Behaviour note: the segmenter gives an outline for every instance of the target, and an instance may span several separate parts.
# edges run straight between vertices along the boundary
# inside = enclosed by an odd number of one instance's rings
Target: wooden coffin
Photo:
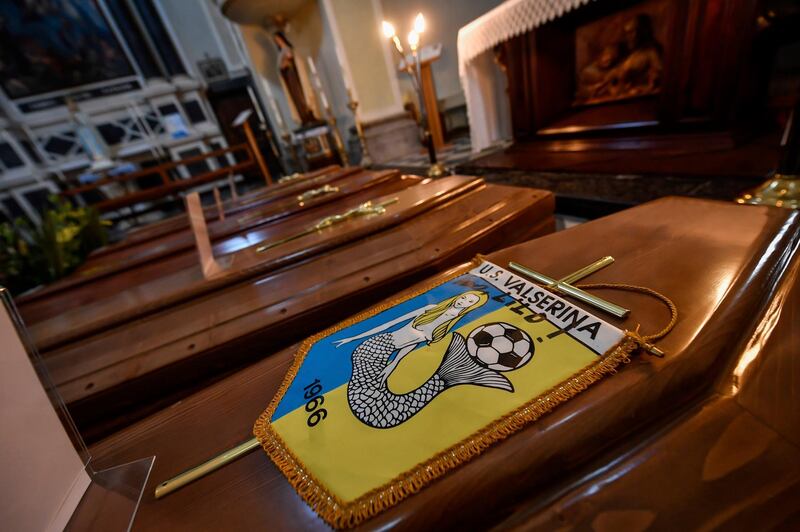
[[[791,211],[682,198],[667,198],[491,254],[488,259],[499,265],[518,260],[557,279],[609,253],[617,259],[614,265],[591,276],[586,282],[621,282],[650,287],[672,298],[680,312],[676,328],[658,344],[668,354],[662,359],[640,354],[611,376],[364,525],[364,529],[483,529],[488,528],[546,530],[576,527],[607,530],[736,528],[760,529],[795,518],[800,490],[800,420],[796,392],[800,369],[796,357],[800,342],[795,330],[800,301],[799,216]],[[296,346],[284,350],[93,446],[99,464],[116,464],[155,454],[157,459],[136,520],[136,530],[190,529],[195,530],[233,529],[320,530],[327,529],[260,449],[163,499],[154,500],[154,485],[249,438],[252,424],[272,398],[293,358]],[[670,316],[660,304],[640,294],[603,290],[601,295],[633,310],[630,318],[611,322],[648,333],[662,327]]]
[[[309,211],[322,215],[321,207],[357,195],[359,201],[364,201],[392,190],[408,186],[411,182],[400,182],[404,178],[394,169],[374,172],[359,170],[337,178],[336,187],[328,188],[329,192],[306,199],[300,194],[275,199],[238,213],[231,212],[224,220],[218,219],[207,224],[209,236],[219,252],[226,252],[256,243],[259,236],[258,229],[286,218]],[[74,295],[72,290],[95,281],[155,262],[162,262],[177,255],[183,255],[185,265],[188,254],[194,256],[196,247],[194,235],[187,226],[155,237],[122,246],[118,245],[98,256],[91,256],[79,269],[69,276],[19,299],[24,313],[31,312],[25,308],[35,308],[40,305],[50,305],[55,294],[69,301]],[[123,282],[117,286],[129,286]],[[30,319],[38,319],[34,314]]]
[[[336,321],[391,292],[479,253],[553,231],[553,195],[539,190],[487,185],[479,178],[454,176],[423,183],[374,199],[378,202],[397,198],[384,215],[356,218],[257,254],[253,245],[219,259],[226,269],[219,277],[204,280],[197,265],[142,282],[130,289],[97,284],[87,285],[86,302],[65,312],[48,311],[48,318],[28,325],[35,343],[43,354],[55,382],[66,401],[76,404],[76,412],[108,415],[117,411],[112,403],[119,400],[119,408],[144,403],[144,395],[166,393],[197,384],[200,375],[215,374],[262,357],[322,325]],[[279,240],[316,220],[293,217],[261,234],[258,240]]]
[[[361,171],[361,167],[354,167],[342,168],[336,164],[303,175],[297,178],[263,188],[259,188],[241,195],[236,199],[229,199],[223,203],[224,211],[228,213],[234,213],[278,199],[295,196],[313,188],[321,186]],[[94,252],[93,256],[98,257],[115,250],[173,232],[188,229],[189,223],[186,215],[183,213],[130,231],[124,240]],[[204,209],[206,220],[214,220],[218,218],[219,214],[216,206],[209,206]]]
[[[189,231],[180,231],[103,256],[107,261],[78,271],[66,278],[20,300],[21,311],[28,324],[36,324],[81,307],[84,314],[101,313],[106,320],[132,306],[140,313],[151,310],[151,307],[144,308],[140,297],[120,306],[112,303],[100,312],[87,306],[114,298],[120,300],[125,293],[134,289],[155,299],[163,300],[190,281],[196,283],[202,281],[202,272],[199,266],[194,235]],[[247,219],[228,219],[209,224],[209,236],[217,234],[211,250],[224,263],[234,260],[234,254],[239,253],[239,263],[245,249],[297,231],[319,219],[359,205],[366,201],[402,190],[421,182],[423,178],[401,175],[393,170],[375,174],[369,173],[353,174],[347,182],[339,187],[335,202],[326,199],[298,202],[296,197],[276,201],[269,210],[262,208],[254,213],[246,213]],[[49,340],[40,338],[45,349],[51,345]],[[86,334],[85,330],[73,330],[74,335]],[[231,232],[235,227],[243,227],[241,231]],[[263,257],[257,253],[254,258]]]

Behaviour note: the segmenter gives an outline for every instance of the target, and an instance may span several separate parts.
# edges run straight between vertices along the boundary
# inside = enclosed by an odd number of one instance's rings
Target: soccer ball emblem
[[[524,331],[507,323],[497,322],[482,325],[471,331],[467,339],[467,350],[476,360],[480,364],[493,370],[500,371],[509,371],[517,369],[523,366],[532,358],[534,346],[530,336]]]

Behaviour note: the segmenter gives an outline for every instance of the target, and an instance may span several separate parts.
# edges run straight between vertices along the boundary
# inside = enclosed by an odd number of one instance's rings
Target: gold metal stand
[[[383,25],[384,35],[393,41],[394,49],[398,55],[401,67],[409,76],[418,99],[420,107],[423,144],[428,150],[430,164],[427,174],[431,178],[441,177],[449,173],[443,164],[438,161],[436,151],[436,143],[433,138],[431,129],[432,113],[438,113],[435,107],[435,97],[432,97],[429,107],[423,85],[422,65],[420,59],[420,35],[424,30],[424,20],[421,13],[415,18],[415,28],[409,35],[409,46],[411,50],[413,61],[409,61],[399,39],[395,33],[394,26],[384,20]],[[435,92],[432,77],[428,75],[429,88]]]
[[[448,173],[446,169],[442,163],[437,162],[432,164],[429,168],[427,173],[428,177],[436,178],[444,176]]]
[[[285,144],[289,149],[292,159],[297,169],[302,168],[300,160],[298,156],[296,148],[291,138],[291,133],[285,129],[281,137]]]
[[[347,89],[348,103],[347,105],[353,114],[356,129],[362,153],[362,158],[359,164],[363,167],[367,167],[372,164],[372,160],[367,148],[366,140],[362,124],[359,120],[357,110],[359,103],[353,99],[352,94],[350,89]]]
[[[328,116],[328,123],[332,133],[338,154],[339,154],[343,166],[350,166],[349,159],[340,133],[338,129],[336,119],[330,107],[326,108]]]
[[[775,173],[772,178],[761,185],[751,192],[744,194],[735,200],[738,204],[764,205],[768,205],[792,209],[796,209],[800,208],[800,175],[787,175]]]

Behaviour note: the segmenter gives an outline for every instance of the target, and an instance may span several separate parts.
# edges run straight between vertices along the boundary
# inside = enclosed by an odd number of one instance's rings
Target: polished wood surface
[[[727,135],[717,133],[699,134],[628,136],[613,139],[574,139],[552,140],[537,139],[517,142],[512,146],[465,163],[462,170],[482,174],[493,169],[502,169],[510,171],[563,172],[575,174],[587,181],[592,180],[591,174],[621,174],[621,180],[630,175],[658,176],[711,177],[722,180],[734,177],[749,179],[748,183],[757,183],[778,164],[779,156],[779,135],[775,134],[761,136],[738,143]],[[574,190],[575,195],[591,196],[591,187],[583,185]],[[704,193],[704,182],[698,179],[695,193]]]
[[[614,255],[616,263],[589,278],[587,282],[621,282],[648,286],[672,298],[681,313],[676,329],[658,344],[668,353],[662,360],[640,354],[618,372],[430,486],[364,525],[367,529],[485,528],[496,524],[547,529],[582,523],[600,530],[643,529],[657,518],[660,529],[701,528],[704,523],[727,524],[737,516],[781,509],[762,522],[777,522],[796,506],[797,451],[797,397],[788,382],[797,382],[798,368],[792,357],[800,346],[796,332],[798,241],[800,218],[790,211],[764,207],[742,207],[713,201],[667,198],[491,254],[488,259],[502,265],[513,259],[558,278],[604,255]],[[157,502],[151,489],[159,482],[249,438],[253,422],[273,396],[294,354],[290,347],[92,447],[100,465],[112,465],[155,453],[156,463],[133,530],[321,530],[327,528],[300,499],[263,452],[254,453]],[[614,323],[652,333],[669,318],[660,304],[640,295],[604,289],[601,295],[634,310],[630,318]],[[699,418],[680,430],[680,417],[716,395],[724,396],[734,410],[715,420]],[[737,390],[716,381],[740,367]],[[640,454],[631,453],[651,439],[664,443]],[[303,323],[305,335],[318,331],[324,323]],[[607,484],[623,486],[608,497],[603,494]],[[556,497],[571,490],[577,495],[559,502]],[[515,513],[524,514],[520,521],[505,521]],[[308,286],[323,281],[320,276],[305,281]],[[683,444],[669,434],[681,432]],[[785,315],[776,308],[791,308]]]
[[[660,423],[644,429],[642,437],[600,456],[567,490],[553,492],[545,501],[530,498],[517,505],[517,511],[497,528],[520,530],[551,530],[561,528],[614,530],[628,528],[670,531],[678,523],[689,529],[757,530],[776,529],[796,529],[800,521],[800,403],[797,397],[800,367],[797,355],[800,339],[796,327],[800,319],[800,262],[795,244],[785,249],[788,264],[781,280],[769,293],[770,299],[732,350],[713,385],[666,428]]]
[[[195,256],[190,254],[193,262],[183,269],[167,262],[165,269],[160,263],[146,270],[143,279],[137,273],[109,279],[108,283],[96,282],[79,291],[80,303],[60,312],[61,304],[70,305],[60,298],[48,303],[47,318],[37,322],[29,322],[28,314],[22,314],[40,351],[47,352],[57,346],[84,339],[107,329],[225,288],[253,277],[265,274],[383,229],[392,224],[400,223],[449,199],[449,195],[457,195],[480,184],[475,178],[452,178],[405,191],[395,186],[393,190],[386,190],[377,198],[400,197],[405,201],[389,216],[383,218],[355,220],[342,226],[314,233],[262,253],[256,251],[257,244],[281,239],[297,233],[327,215],[341,212],[358,205],[359,201],[336,205],[328,212],[310,214],[243,237],[245,242],[236,250],[218,259],[224,270],[218,277],[206,279]],[[403,185],[413,184],[419,180],[398,180]]]
[[[250,237],[250,245],[254,243],[253,238],[257,238],[259,229],[289,217],[306,212],[315,211],[321,207],[354,195],[368,199],[380,194],[384,185],[394,186],[403,178],[395,169],[375,172],[365,171],[350,173],[338,180],[330,192],[301,202],[298,195],[283,197],[255,205],[238,213],[230,212],[228,217],[212,221],[207,224],[210,238],[220,252],[229,252],[244,247],[240,237]],[[161,262],[177,255],[195,254],[195,235],[188,226],[184,229],[170,232],[135,244],[121,246],[98,257],[91,257],[76,271],[69,276],[19,299],[27,320],[38,320],[35,308],[50,305],[56,294],[62,299],[71,297],[70,290],[97,282],[96,281],[156,262]],[[237,241],[239,245],[232,245],[230,241]]]
[[[781,116],[789,113],[788,105],[770,96],[771,66],[780,56],[780,47],[790,33],[794,42],[798,32],[782,28],[797,25],[792,15],[779,5],[769,8],[756,0],[665,0],[657,2],[589,2],[572,12],[497,45],[494,52],[506,75],[514,146],[477,161],[471,168],[510,168],[516,170],[675,176],[740,176],[759,179],[776,167]],[[660,10],[660,20],[653,20],[663,48],[663,66],[659,94],[593,105],[580,105],[575,102],[576,86],[580,81],[576,68],[579,58],[578,33],[589,25],[606,24],[605,37],[613,35],[613,25],[626,21],[625,9]],[[720,147],[720,136],[727,136],[728,147]],[[764,138],[774,138],[771,144],[762,142]],[[597,51],[604,45],[595,41]]]
[[[368,299],[423,272],[432,273],[475,252],[490,250],[553,230],[553,195],[543,191],[484,185],[479,179],[453,177],[408,189],[395,195],[401,200],[382,217],[357,218],[266,252],[266,266],[231,284],[223,281],[211,292],[167,304],[137,290],[123,295],[117,300],[100,302],[87,312],[80,308],[29,328],[35,343],[42,351],[55,383],[68,403],[86,397],[180,361],[209,356],[230,358],[262,355],[308,330],[311,323],[331,322],[367,304]],[[105,323],[114,306],[127,298],[134,298],[133,310],[142,305],[153,305],[153,310],[130,321]],[[303,258],[319,249],[320,253],[311,259],[292,263],[293,267],[281,268],[282,258]],[[349,230],[359,241],[347,246]],[[444,188],[449,179],[460,186]],[[323,244],[329,239],[339,247]],[[60,346],[48,350],[41,345]]]
[[[276,254],[257,254],[253,246],[279,239],[298,232],[322,218],[357,206],[366,201],[401,191],[420,182],[421,178],[394,174],[368,186],[342,189],[337,202],[310,202],[303,208],[296,209],[294,215],[280,218],[271,223],[249,228],[218,240],[213,245],[214,255],[226,269],[225,276],[207,282],[202,273],[192,235],[172,238],[169,247],[151,248],[145,245],[126,250],[126,255],[118,260],[116,269],[100,272],[91,280],[67,278],[58,291],[22,304],[21,313],[29,326],[47,329],[46,321],[55,318],[59,328],[71,329],[70,336],[74,337],[90,333],[81,322],[101,316],[103,326],[154,310],[153,301],[159,301],[162,306],[219,287],[220,280],[229,283],[243,275],[253,274],[251,268],[270,263],[277,268]],[[35,333],[41,349],[47,349],[53,343],[47,334]],[[289,206],[297,208],[296,202],[289,201]],[[281,215],[292,210],[278,211]]]
[[[618,14],[631,3],[590,3],[521,35],[516,36],[498,45],[499,56],[504,65],[508,83],[513,135],[516,140],[523,140],[535,135],[564,134],[576,137],[590,132],[613,135],[616,129],[656,128],[662,131],[702,129],[710,124],[728,130],[753,120],[753,109],[763,108],[764,89],[769,83],[768,75],[750,77],[751,73],[763,71],[759,62],[771,62],[778,51],[755,46],[756,39],[765,31],[754,22],[759,15],[759,2],[752,0],[668,0],[661,2],[663,38],[661,43],[663,64],[659,94],[592,106],[575,104],[576,74],[576,31],[613,14]]]
[[[154,167],[112,177],[107,177],[86,185],[72,188],[62,192],[62,196],[70,197],[90,192],[102,192],[102,187],[114,184],[122,185],[126,192],[119,196],[107,198],[91,205],[100,212],[106,212],[148,201],[156,200],[203,184],[221,179],[230,174],[236,174],[255,169],[255,162],[252,149],[248,145],[243,144],[220,149],[179,160],[160,164]],[[179,168],[211,159],[225,158],[228,154],[240,157],[236,163],[186,178],[174,178],[175,173]],[[157,186],[130,190],[129,185],[132,181],[154,175],[161,179],[163,184]]]
[[[342,168],[336,165],[332,165],[314,172],[310,172],[297,179],[254,190],[222,203],[226,213],[235,213],[279,199],[293,196],[361,171],[359,167]],[[190,226],[185,212],[180,214],[130,231],[123,240],[95,251],[91,254],[91,259],[96,259],[104,255],[128,246],[141,243],[177,231],[185,230]],[[204,209],[207,220],[217,219],[219,214],[215,206]]]

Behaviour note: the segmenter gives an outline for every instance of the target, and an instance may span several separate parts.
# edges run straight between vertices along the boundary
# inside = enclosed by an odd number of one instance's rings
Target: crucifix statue
[[[291,101],[303,125],[306,125],[318,121],[307,101],[302,85],[295,60],[294,49],[282,30],[273,32],[272,37],[278,49],[278,66],[281,78],[285,86]]]

